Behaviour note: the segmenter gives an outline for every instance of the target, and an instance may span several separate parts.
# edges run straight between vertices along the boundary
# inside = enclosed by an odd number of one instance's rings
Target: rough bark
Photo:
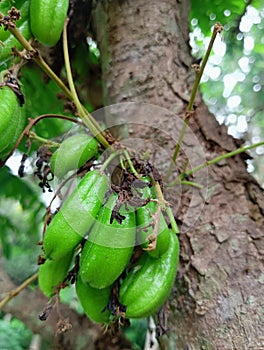
[[[174,213],[180,227],[181,259],[179,278],[170,299],[169,334],[160,340],[162,349],[264,349],[262,309],[263,311],[264,197],[263,192],[253,178],[247,174],[245,162],[246,155],[241,155],[210,167],[206,172],[198,174],[193,178],[207,186],[202,190],[182,186],[166,192],[167,198],[174,206]],[[152,145],[162,144],[168,153],[172,151],[182,125],[180,121],[185,112],[194,76],[191,66],[192,61],[188,40],[189,20],[189,1],[164,0],[106,1],[95,2],[94,15],[94,23],[101,52],[104,89],[104,105],[132,101],[137,102],[130,111],[123,107],[126,117],[122,120],[120,110],[115,114],[115,108],[109,108],[107,113],[111,114],[111,123],[134,122],[125,137],[138,140],[133,144],[140,152],[140,147],[144,148],[139,140],[144,140]],[[176,165],[176,172],[185,165],[185,157],[192,159],[192,165],[202,159],[196,150],[194,138],[197,138],[207,160],[237,148],[238,143],[228,135],[224,126],[220,127],[207,109],[199,96],[196,102],[196,114],[190,119],[188,139],[183,142],[183,151]],[[162,174],[169,161],[168,157],[164,159],[161,150],[155,160]],[[142,102],[158,106],[146,108]],[[162,113],[160,107],[167,108]]]

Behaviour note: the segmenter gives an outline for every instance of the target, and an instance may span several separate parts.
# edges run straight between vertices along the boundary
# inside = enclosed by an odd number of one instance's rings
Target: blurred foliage
[[[37,245],[40,239],[40,228],[39,224],[45,211],[43,203],[39,201],[39,197],[34,188],[9,172],[7,166],[0,171],[0,183],[4,185],[0,189],[0,226],[1,224],[0,239],[2,248],[2,252],[6,259],[5,267],[7,272],[14,281],[19,284],[31,275],[37,270],[37,258],[40,253],[40,249]]]
[[[12,318],[10,322],[9,322],[4,319],[0,319],[0,340],[1,350],[18,350],[29,349],[30,343],[32,338],[32,334],[31,332],[22,322],[15,318]]]
[[[207,47],[212,28],[208,31],[208,26],[212,27],[218,21],[224,25],[224,31],[222,37],[217,39],[202,79],[201,90],[203,97],[209,108],[215,115],[220,124],[225,123],[230,134],[237,138],[243,138],[249,145],[264,140],[264,73],[263,69],[264,55],[264,41],[263,37],[264,21],[264,3],[259,0],[250,1],[250,5],[246,2],[234,0],[228,3],[217,1],[205,1],[203,7],[200,1],[192,1],[190,42],[193,48],[193,54],[198,57],[202,57]],[[264,186],[263,158],[264,147],[259,147],[250,152],[255,160],[249,162],[248,170],[253,173],[259,182]],[[206,8],[204,14],[200,13]]]

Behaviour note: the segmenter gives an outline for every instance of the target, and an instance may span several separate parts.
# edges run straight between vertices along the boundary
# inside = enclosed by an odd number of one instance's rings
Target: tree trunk
[[[178,279],[170,299],[169,329],[168,334],[159,340],[162,349],[264,349],[263,325],[263,309],[264,199],[263,192],[256,181],[246,172],[245,154],[224,161],[198,173],[190,179],[204,185],[202,189],[185,185],[178,185],[171,189],[165,186],[166,197],[173,206],[174,214],[180,228],[181,258]],[[104,112],[111,126],[121,132],[124,141],[139,151],[149,149],[156,166],[163,177],[170,160],[169,156],[177,143],[194,78],[189,43],[189,1],[173,0],[128,0],[112,1],[102,0],[95,3],[93,19],[102,59],[104,102],[106,106],[118,103],[125,103],[106,108]],[[220,127],[198,95],[195,113],[191,118],[173,173],[178,173],[189,160],[192,167],[236,148],[238,143],[228,135],[225,127]]]

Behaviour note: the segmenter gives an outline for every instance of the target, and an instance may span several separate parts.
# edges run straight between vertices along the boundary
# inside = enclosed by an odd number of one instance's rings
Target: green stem
[[[120,157],[120,164],[122,169],[125,170],[125,166],[123,157]]]
[[[201,67],[194,65],[195,73],[195,79],[187,109],[186,114],[178,142],[175,148],[169,167],[165,176],[165,181],[169,181],[168,180],[172,173],[174,165],[178,156],[180,149],[186,130],[189,123],[189,120],[193,113],[193,107],[195,99],[203,72],[207,63],[217,34],[221,32],[223,28],[220,23],[216,23],[214,27],[213,33],[208,47],[205,56],[201,65]]]
[[[35,63],[37,63],[40,67],[57,85],[66,95],[68,98],[72,99],[72,95],[70,91],[65,85],[59,77],[53,72],[49,66],[43,59],[36,49],[33,48],[30,44],[24,37],[17,28],[8,28],[8,29],[12,34],[23,46],[29,53]]]
[[[39,136],[34,132],[30,131],[29,134],[30,139],[32,139],[41,143],[45,144],[50,148],[57,148],[61,145],[58,143],[45,138]]]
[[[70,63],[68,48],[67,29],[67,25],[68,21],[66,19],[63,32],[63,48],[65,64],[67,76],[68,81],[73,100],[79,113],[80,117],[85,125],[89,128],[92,133],[96,138],[103,146],[106,149],[111,148],[109,144],[105,138],[103,137],[102,132],[103,132],[92,116],[87,112],[80,102],[75,87],[73,79],[72,74]]]
[[[130,156],[127,150],[124,150],[124,154],[131,170],[136,177],[139,178],[139,174],[138,173],[134,167],[132,162],[130,158]]]
[[[179,184],[183,185],[194,186],[192,187],[201,188],[199,189],[203,188],[203,185],[201,185],[197,183],[190,181],[180,180],[177,182],[173,182],[173,184],[172,186],[170,182],[168,185],[168,187],[171,187],[175,185],[181,185]]]
[[[10,32],[23,46],[29,53],[35,63],[37,63],[40,67],[56,84],[65,94],[69,99],[73,100],[80,114],[80,116],[84,123],[91,131],[98,141],[102,144],[104,148],[111,148],[109,144],[106,139],[102,136],[102,132],[98,124],[94,119],[85,109],[81,104],[77,102],[76,96],[77,95],[73,96],[72,91],[69,90],[63,82],[52,70],[49,66],[44,60],[39,53],[25,38],[16,27],[14,28],[7,28]]]
[[[188,125],[189,118],[187,119],[186,119],[182,122],[184,123],[182,128],[181,131],[178,142],[176,145],[170,164],[165,176],[164,180],[167,182],[172,173],[173,169],[175,165],[176,160],[178,156],[183,139]]]
[[[120,151],[118,151],[120,150],[113,152],[102,165],[100,169],[103,172],[111,162],[113,159],[119,155],[120,155]]]
[[[202,76],[206,65],[208,61],[214,42],[218,33],[220,33],[222,30],[222,26],[218,23],[216,23],[214,27],[214,28],[211,39],[208,46],[206,53],[201,65],[197,70],[196,76],[193,88],[191,94],[189,103],[187,109],[187,111],[192,111],[194,102],[200,82]]]
[[[179,230],[176,222],[174,216],[170,207],[166,207],[166,212],[170,221],[172,229],[174,233],[179,234]]]
[[[225,159],[229,158],[255,148],[264,145],[264,141],[248,146],[242,147],[233,151],[226,153],[211,160],[201,164],[178,176],[179,177],[167,185],[169,186],[173,186],[183,179],[187,176],[191,175],[196,172],[206,167],[214,164]]]

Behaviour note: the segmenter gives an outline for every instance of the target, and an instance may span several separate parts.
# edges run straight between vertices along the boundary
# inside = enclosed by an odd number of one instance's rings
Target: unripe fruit
[[[71,252],[70,254],[65,256],[58,260],[45,260],[44,264],[40,265],[38,278],[39,286],[43,293],[48,297],[52,297],[56,291],[56,289],[60,283],[62,283],[66,277],[69,270],[73,255]]]
[[[110,221],[111,215],[117,201],[117,195],[113,192],[104,206],[103,206],[98,214],[97,220],[95,224],[92,228],[81,254],[79,275],[85,283],[89,283],[93,288],[105,288],[111,285],[120,275],[128,264],[134,249],[136,229],[135,224],[135,216],[133,211],[127,212],[126,213],[125,206],[122,206],[120,210],[120,214],[125,216],[125,218],[120,225],[115,219],[111,225]]]
[[[43,244],[45,255],[45,257],[54,260],[59,259],[73,251],[75,248],[82,240],[94,223],[97,214],[102,205],[107,188],[107,179],[106,175],[101,174],[98,170],[94,170],[87,173],[81,180],[76,188],[66,200],[57,214],[56,214],[48,227],[44,237]]]
[[[159,258],[152,258],[148,253],[143,253],[143,255],[139,261],[132,269],[125,278],[120,288],[119,295],[119,300],[126,308],[126,318],[142,318],[150,316],[162,306],[168,297],[174,284],[178,265],[179,255],[179,246],[178,237],[170,230],[169,241],[169,246],[166,252]]]
[[[90,136],[86,134],[76,134],[66,139],[62,142],[60,146],[53,154],[51,158],[50,163],[51,171],[59,178],[61,178],[71,170],[74,170],[79,168],[83,165],[89,160],[98,154],[98,143],[95,139]]]
[[[106,288],[102,289],[98,289],[92,288],[89,284],[85,283],[81,280],[79,275],[76,284],[76,292],[79,300],[87,316],[93,321],[99,323],[108,323],[110,315],[110,311],[105,309],[108,304],[110,297],[111,287]]]
[[[52,46],[56,45],[61,35],[66,17],[69,5],[69,0],[30,0],[30,20],[31,30],[36,39],[43,45]]]
[[[18,138],[25,126],[25,115],[24,108],[20,106],[18,98],[14,92],[8,86],[4,86],[0,88],[0,99],[1,103],[0,114],[0,136],[1,134],[0,143],[0,158],[4,159],[12,149],[17,141]]]

